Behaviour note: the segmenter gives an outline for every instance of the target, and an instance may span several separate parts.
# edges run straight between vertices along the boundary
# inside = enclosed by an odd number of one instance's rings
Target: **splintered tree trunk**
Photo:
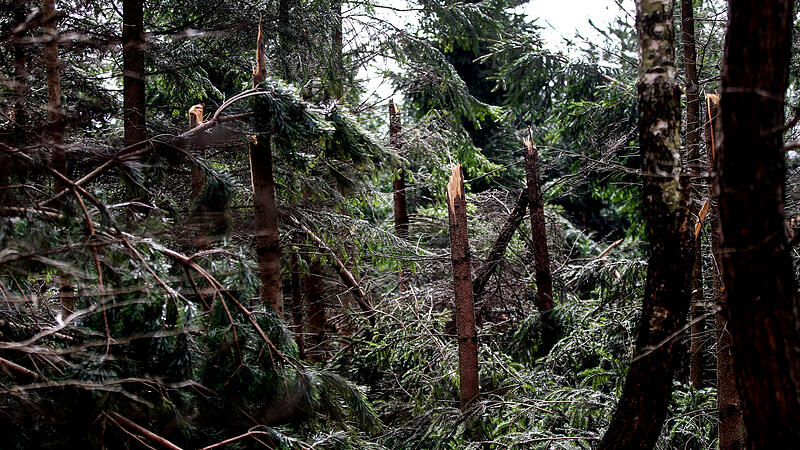
[[[191,183],[192,199],[197,200],[201,193],[205,182],[205,178],[202,169],[196,164],[192,164],[191,169]],[[203,122],[204,104],[198,104],[191,107],[189,111],[190,117],[190,128],[194,128]]]
[[[48,121],[46,131],[47,140],[51,150],[51,168],[66,176],[66,155],[64,145],[64,115],[61,102],[60,85],[60,65],[58,51],[57,13],[54,0],[44,0],[42,5],[43,25],[43,30],[47,40],[45,47],[45,63],[47,83],[48,105]],[[63,317],[71,314],[75,308],[75,301],[72,284],[68,276],[62,273],[59,277],[60,300]],[[59,192],[67,187],[58,177],[54,183],[54,192]]]
[[[719,98],[715,95],[707,95],[707,109],[708,119],[706,130],[707,166],[713,180],[709,183],[710,213],[711,244],[713,280],[713,304],[718,308],[715,317],[716,326],[717,386],[717,402],[719,426],[718,431],[720,450],[740,450],[744,448],[742,430],[741,403],[738,396],[733,368],[732,341],[728,325],[728,313],[720,270],[719,239],[720,234],[718,218],[718,212],[715,189],[716,183],[716,145],[719,141]]]
[[[250,148],[250,161],[254,209],[254,238],[261,283],[260,294],[261,301],[269,306],[279,317],[283,317],[283,304],[281,272],[281,252],[279,239],[278,218],[278,210],[275,195],[275,185],[273,176],[272,157],[270,138],[266,136],[258,139]]]
[[[145,46],[143,18],[143,0],[124,0],[122,15],[123,22],[122,33],[123,57],[123,99],[124,145],[128,148],[145,140],[146,131],[145,114],[145,61],[144,50]]]
[[[800,307],[795,291],[792,261],[785,233],[784,198],[786,162],[783,142],[785,97],[788,82],[793,22],[793,0],[731,0],[729,8],[729,22],[725,45],[720,106],[722,135],[719,145],[719,216],[721,232],[720,252],[728,309],[728,326],[733,342],[734,372],[741,400],[747,447],[758,449],[788,448],[800,442]]]
[[[537,309],[544,315],[554,308],[552,281],[549,254],[547,244],[547,235],[539,170],[538,152],[530,137],[526,142],[525,165],[528,196],[530,208],[532,238],[538,296]]]
[[[453,269],[455,302],[455,319],[457,331],[459,350],[460,400],[461,410],[466,410],[479,394],[478,361],[477,354],[477,335],[473,302],[472,287],[471,262],[467,228],[466,205],[461,164],[453,166],[451,177],[447,187],[450,230],[451,256]]]
[[[323,297],[323,284],[324,280],[322,270],[322,266],[319,259],[315,259],[309,263],[309,274],[306,280],[306,291],[308,343],[306,350],[309,360],[313,362],[325,361],[327,352],[326,339],[327,317],[326,309]]]
[[[640,53],[640,70],[638,83],[639,135],[643,166],[643,210],[649,246],[649,262],[641,316],[636,343],[622,395],[609,427],[600,444],[599,449],[653,449],[664,421],[672,391],[674,372],[683,352],[678,337],[686,322],[689,307],[692,266],[685,261],[693,261],[693,240],[689,211],[690,189],[681,176],[680,145],[681,91],[676,81],[673,18],[674,2],[659,0],[641,0],[637,2],[637,30]]]
[[[682,35],[686,91],[686,144],[688,165],[693,173],[700,167],[700,139],[701,135],[699,87],[697,77],[694,15],[693,6],[693,0],[681,0]],[[703,305],[704,299],[702,269],[702,262],[701,239],[695,238],[695,253],[692,276],[692,290],[690,316],[692,322],[690,340],[690,383],[697,389],[702,388],[704,368],[704,323],[700,318],[704,315]],[[699,185],[694,189],[695,199],[691,205],[694,216],[699,217],[701,201]]]
[[[394,225],[397,236],[401,239],[407,239],[409,235],[409,218],[407,209],[406,192],[406,179],[405,170],[401,167],[397,167],[397,177],[393,181],[394,205]],[[392,99],[389,100],[389,119],[390,145],[399,155],[403,146],[400,137],[401,125],[400,110],[394,103]],[[401,288],[405,286],[408,276],[408,272],[407,268],[403,267],[400,272],[400,284]]]

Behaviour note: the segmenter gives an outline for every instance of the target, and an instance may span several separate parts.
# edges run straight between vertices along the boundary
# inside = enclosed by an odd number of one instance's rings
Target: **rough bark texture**
[[[407,239],[409,235],[409,218],[407,209],[406,190],[406,176],[403,168],[397,167],[397,177],[393,181],[394,217],[394,224],[396,235],[401,239]],[[394,103],[392,99],[389,100],[389,138],[390,146],[399,154],[401,153],[402,145],[400,137],[401,125],[400,111]],[[407,268],[403,267],[400,272],[400,284],[401,288],[405,286],[409,274]]]
[[[690,194],[687,183],[682,182],[680,154],[681,91],[677,83],[674,51],[673,2],[660,0],[639,0],[637,4],[637,29],[640,53],[640,71],[638,83],[639,135],[643,166],[643,209],[649,246],[649,260],[643,306],[634,353],[620,400],[610,425],[601,442],[599,449],[653,449],[664,421],[672,391],[674,371],[684,349],[678,338],[686,320],[690,303],[691,265],[686,260],[693,261],[693,231],[688,213]]]
[[[536,275],[536,281],[538,293],[538,300],[536,306],[540,312],[545,313],[553,309],[554,305],[553,298],[552,277],[550,267],[550,261],[547,243],[547,236],[539,171],[538,151],[530,139],[525,142],[526,149],[525,160],[526,178],[531,220],[532,243]]]
[[[687,161],[691,171],[696,173],[702,166],[700,159],[701,128],[700,119],[700,105],[696,57],[694,12],[693,7],[693,0],[681,0],[682,45],[683,53],[686,90],[686,133],[685,142],[687,153]],[[701,318],[705,312],[703,306],[704,301],[701,242],[700,238],[695,240],[695,254],[692,275],[692,290],[690,316],[691,321],[690,336],[690,382],[695,388],[699,389],[703,387],[703,375],[705,366],[703,357],[705,349],[703,336],[705,325]],[[699,213],[702,202],[700,184],[695,181],[694,200],[691,205],[693,215],[699,218]]]
[[[290,257],[290,267],[291,303],[292,326],[290,328],[294,336],[295,342],[298,348],[298,354],[301,359],[305,357],[305,345],[303,333],[303,301],[299,260],[297,252],[293,251]],[[296,246],[300,243],[296,236],[295,241]]]
[[[450,230],[451,256],[453,269],[455,302],[455,311],[454,318],[456,322],[459,352],[460,398],[461,410],[467,409],[472,401],[478,397],[479,393],[478,363],[477,354],[477,337],[472,290],[471,260],[468,237],[465,197],[461,165],[455,165],[452,170],[452,174],[447,187]]]
[[[281,288],[281,254],[278,225],[278,210],[275,197],[275,185],[273,177],[272,154],[269,137],[263,137],[250,146],[250,162],[254,208],[254,238],[261,283],[260,294],[261,301],[269,306],[279,317],[283,317],[283,298]]]
[[[738,396],[733,368],[732,340],[728,327],[728,316],[725,292],[723,288],[719,250],[719,230],[718,213],[715,188],[716,184],[716,151],[715,146],[719,141],[719,98],[715,95],[707,95],[707,113],[709,118],[706,127],[707,166],[712,179],[709,185],[709,196],[711,203],[709,214],[713,279],[713,303],[717,309],[715,316],[716,328],[717,383],[718,433],[720,450],[740,450],[744,448],[743,429],[741,414],[741,403]]]
[[[527,190],[522,190],[512,211],[506,220],[489,252],[486,260],[482,266],[477,270],[473,283],[473,293],[474,299],[478,302],[489,280],[495,269],[502,260],[506,249],[512,237],[523,221],[529,204]]]
[[[317,258],[309,263],[309,273],[305,284],[306,290],[307,316],[308,346],[306,350],[309,360],[313,362],[320,362],[326,359],[327,349],[325,336],[327,325],[327,315],[323,297],[323,283],[324,281],[321,264]]]
[[[758,449],[786,448],[800,442],[800,306],[795,295],[792,262],[784,227],[784,191],[786,166],[783,145],[785,94],[788,84],[794,1],[788,0],[731,0],[729,8],[729,25],[725,45],[720,112],[722,133],[718,157],[719,187],[720,253],[726,291],[729,317],[728,325],[733,341],[734,371],[741,400],[747,447]]]
[[[128,147],[144,141],[146,134],[145,111],[145,57],[144,52],[146,43],[144,37],[143,12],[143,0],[124,0],[122,15],[123,22],[122,33],[123,57],[123,101],[124,145]]]

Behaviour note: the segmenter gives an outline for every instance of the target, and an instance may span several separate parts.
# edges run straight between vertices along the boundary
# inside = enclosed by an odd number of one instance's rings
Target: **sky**
[[[518,11],[525,14],[542,27],[541,33],[549,50],[568,53],[576,48],[565,48],[562,37],[574,38],[577,30],[587,39],[599,42],[601,37],[589,24],[590,19],[598,27],[603,29],[618,16],[626,14],[634,14],[634,0],[530,0],[528,4],[521,6]],[[368,96],[385,100],[392,95],[392,89],[385,79],[380,76],[377,68],[362,71],[360,76],[369,80],[366,85]],[[383,18],[398,27],[402,27],[413,19],[415,12],[402,12],[387,10],[379,11]],[[402,8],[406,4],[406,0],[384,0],[384,4]],[[388,61],[383,64],[395,71],[397,67],[393,62]]]
[[[548,46],[551,50],[563,49],[562,36],[572,38],[577,30],[588,39],[600,37],[598,33],[589,24],[589,20],[602,29],[616,17],[625,13],[620,8],[616,0],[532,0],[521,10],[532,19],[537,18],[536,23],[544,28],[540,31]],[[634,10],[633,0],[620,0],[619,2],[629,14],[633,14]]]

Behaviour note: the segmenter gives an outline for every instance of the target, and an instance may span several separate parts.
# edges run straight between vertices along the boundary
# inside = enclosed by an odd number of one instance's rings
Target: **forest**
[[[800,18],[793,0],[584,0],[410,0],[2,0],[0,13],[0,443],[8,449],[790,449],[800,445]],[[592,2],[604,3],[614,20],[593,20],[554,39],[538,13],[558,9],[567,16]]]

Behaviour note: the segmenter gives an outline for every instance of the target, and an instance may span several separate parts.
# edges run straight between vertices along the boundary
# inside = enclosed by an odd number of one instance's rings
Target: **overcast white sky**
[[[536,23],[544,28],[541,33],[551,49],[562,48],[562,36],[571,38],[575,36],[575,31],[579,30],[583,36],[590,38],[599,36],[589,24],[590,18],[596,26],[602,29],[617,16],[625,13],[619,8],[618,3],[622,5],[628,13],[633,14],[634,8],[633,0],[622,0],[618,2],[614,0],[531,0],[522,10],[531,18],[537,18]]]
[[[590,18],[597,27],[603,29],[617,16],[634,13],[634,0],[531,0],[528,4],[521,7],[521,12],[526,14],[531,20],[536,19],[536,23],[543,28],[541,32],[548,48],[554,51],[560,50],[569,53],[570,49],[565,48],[562,37],[574,38],[577,29],[586,39],[598,41],[600,36],[589,24]],[[367,84],[367,92],[376,94],[380,98],[385,98],[392,93],[388,81],[378,76],[378,70],[374,68],[360,74],[369,80]],[[384,19],[401,28],[414,19],[414,11],[402,12],[391,10],[384,10],[382,14]],[[383,0],[383,4],[395,7],[400,7],[407,4],[407,0]],[[396,69],[396,64],[387,60],[384,64]],[[621,4],[625,10],[620,9]]]

